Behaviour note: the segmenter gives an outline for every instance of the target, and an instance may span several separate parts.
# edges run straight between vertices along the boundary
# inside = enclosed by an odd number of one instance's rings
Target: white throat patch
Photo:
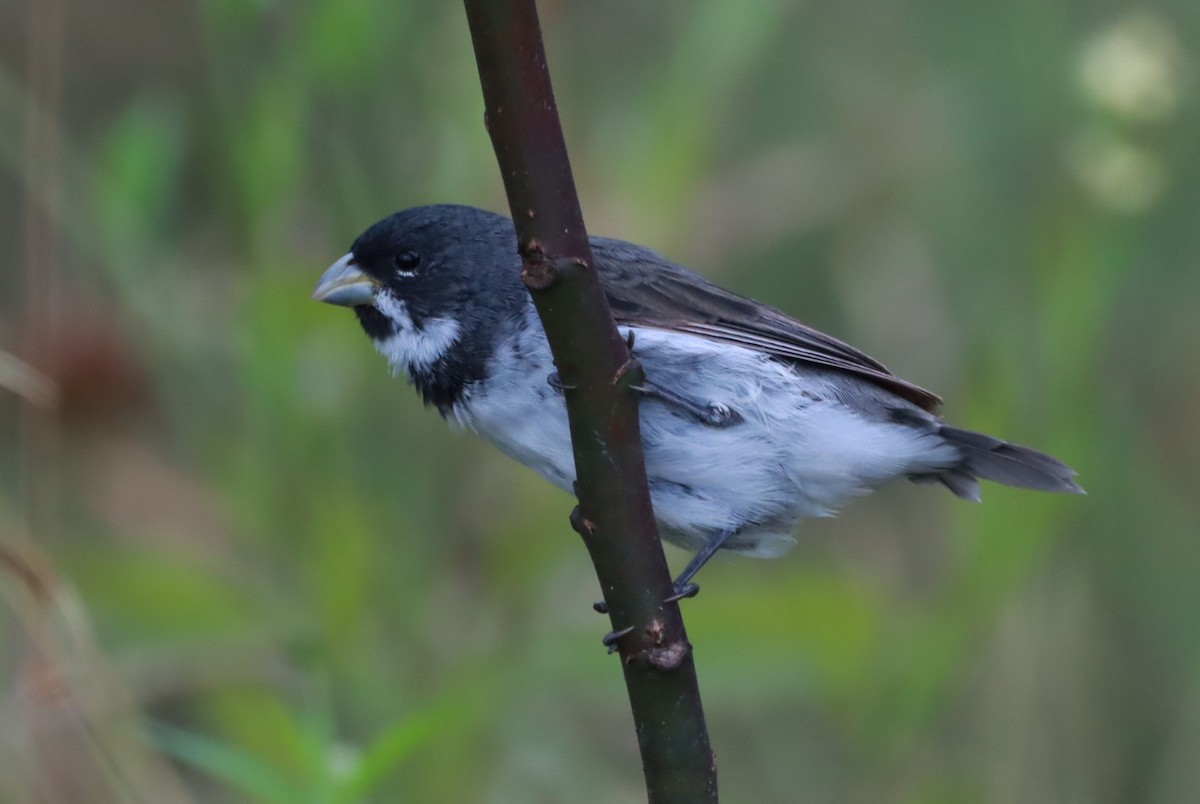
[[[398,332],[384,339],[374,341],[375,347],[386,359],[394,372],[428,368],[440,359],[456,342],[460,334],[459,324],[455,321],[443,318],[428,320],[421,329],[415,326],[404,302],[387,293],[380,293],[376,299],[376,307],[396,325]]]

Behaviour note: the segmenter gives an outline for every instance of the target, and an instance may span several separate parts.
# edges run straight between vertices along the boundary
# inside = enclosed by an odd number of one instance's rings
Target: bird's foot
[[[658,399],[664,403],[675,408],[699,423],[716,428],[724,428],[740,423],[743,419],[737,411],[724,404],[692,400],[680,394],[644,380],[641,384],[630,386],[636,391],[647,397]]]

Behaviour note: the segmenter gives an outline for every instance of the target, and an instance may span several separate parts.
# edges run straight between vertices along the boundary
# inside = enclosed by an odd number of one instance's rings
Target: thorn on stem
[[[579,535],[585,539],[591,538],[594,534],[596,528],[595,523],[583,516],[579,506],[577,504],[572,510],[569,518],[571,526]]]
[[[543,244],[538,239],[531,239],[520,246],[520,252],[524,260],[524,267],[522,273],[522,279],[527,288],[536,291],[544,291],[553,286],[558,280],[558,268],[554,260],[550,259],[546,252]]]

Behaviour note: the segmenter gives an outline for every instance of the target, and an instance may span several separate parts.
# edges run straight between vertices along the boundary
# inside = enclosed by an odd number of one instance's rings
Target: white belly
[[[866,492],[893,477],[932,466],[950,466],[958,455],[937,437],[912,428],[861,416],[834,396],[830,375],[819,371],[803,374],[753,351],[692,336],[651,329],[637,329],[634,350],[651,381],[704,404],[723,404],[741,414],[742,422],[721,428],[700,424],[676,408],[652,397],[641,400],[641,427],[651,496],[664,539],[695,548],[720,529],[738,530],[729,549],[767,557],[785,552],[793,542],[791,533],[798,518],[832,515],[846,498]],[[510,353],[494,357],[486,395],[475,389],[451,416],[461,424],[472,429],[561,488],[570,491],[575,475],[564,400],[545,380],[555,370],[539,327]]]

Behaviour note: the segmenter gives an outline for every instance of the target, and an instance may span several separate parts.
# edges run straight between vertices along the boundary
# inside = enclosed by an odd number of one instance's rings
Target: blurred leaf
[[[428,743],[443,731],[463,728],[466,719],[478,710],[478,702],[470,699],[477,697],[477,696],[448,695],[427,709],[407,716],[378,736],[360,757],[353,772],[349,774],[340,787],[335,800],[345,802],[356,801],[376,790],[386,778],[419,747]]]
[[[678,36],[661,79],[647,84],[644,101],[650,111],[628,145],[630,150],[623,160],[622,184],[626,189],[638,187],[635,203],[648,215],[656,204],[670,209],[681,205],[695,185],[699,166],[710,161],[714,140],[714,110],[727,108],[748,69],[762,53],[765,42],[777,31],[776,24],[785,5],[774,0],[735,4],[714,0],[696,3]]]
[[[757,656],[754,676],[761,691],[821,693],[837,701],[859,689],[868,673],[879,635],[879,610],[868,589],[855,577],[829,568],[820,571],[793,565],[776,583],[739,584],[728,587],[713,587],[721,598],[718,605],[700,598],[689,620],[689,631],[705,653],[706,679],[714,672],[731,672],[736,685],[746,672],[741,657],[751,654]],[[745,573],[761,572],[760,566],[745,567]],[[806,676],[816,683],[805,683]]]
[[[257,619],[260,609],[246,592],[237,588],[232,577],[163,553],[116,552],[110,549],[104,552],[86,551],[76,555],[70,565],[85,600],[102,619],[102,625],[117,628],[126,638],[151,636],[156,639],[212,635],[247,625]]]
[[[114,277],[129,286],[141,279],[154,245],[165,237],[179,205],[178,189],[185,151],[186,128],[181,107],[170,97],[143,96],[134,101],[110,127],[95,163],[93,191],[95,197],[90,209],[97,215],[96,230],[103,234],[106,262]]]
[[[304,794],[302,790],[292,786],[285,779],[255,756],[202,735],[155,720],[148,725],[150,739],[159,750],[183,762],[214,775],[231,786],[265,801],[292,803],[313,800]]]
[[[393,10],[402,14],[409,9],[409,5],[380,3],[375,0],[315,0],[306,21],[304,62],[321,82],[338,89],[361,83],[365,87],[371,84],[371,70],[383,69],[382,63],[388,51],[387,45],[404,26],[388,13]]]
[[[254,86],[248,102],[229,112],[225,121],[231,154],[231,178],[239,195],[244,231],[253,235],[250,242],[266,253],[266,242],[279,218],[294,199],[294,190],[305,174],[303,167],[304,140],[306,132],[303,88],[287,76],[288,66],[279,66],[277,75],[263,75]]]
[[[207,704],[208,713],[220,734],[239,750],[251,753],[267,763],[293,785],[300,785],[309,791],[327,791],[332,780],[328,757],[334,739],[329,702],[324,696],[311,694],[286,698],[279,690],[263,687],[223,690]]]
[[[324,491],[318,504],[312,507],[313,560],[311,564],[312,582],[320,600],[329,650],[336,656],[344,653],[360,632],[369,615],[369,591],[375,587],[375,566],[372,560],[373,534],[378,528],[366,514],[363,503],[352,490],[331,487]]]

